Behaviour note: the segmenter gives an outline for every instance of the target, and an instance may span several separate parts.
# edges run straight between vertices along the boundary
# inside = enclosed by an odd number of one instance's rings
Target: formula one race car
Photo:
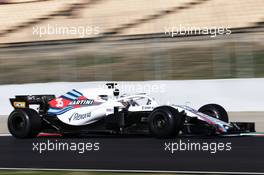
[[[59,133],[63,135],[72,134],[82,134],[86,133],[97,134],[103,133],[120,134],[150,134],[159,138],[166,138],[176,136],[180,134],[191,134],[220,135],[234,133],[251,132],[255,131],[254,123],[233,122],[229,123],[228,115],[224,108],[216,104],[208,104],[203,106],[198,110],[192,108],[184,105],[160,105],[151,97],[145,94],[127,95],[120,95],[115,83],[107,83],[108,88],[99,88],[79,90],[74,89],[67,93],[56,98],[54,95],[20,95],[10,99],[12,105],[15,110],[9,115],[8,122],[8,129],[13,136],[19,138],[30,138],[35,137],[40,133]]]

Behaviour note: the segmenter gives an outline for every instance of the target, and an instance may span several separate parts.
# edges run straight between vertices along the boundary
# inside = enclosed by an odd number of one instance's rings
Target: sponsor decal
[[[155,108],[152,106],[142,106],[142,110],[151,110]]]
[[[106,111],[109,112],[113,112],[115,110],[112,108],[107,108]]]
[[[92,105],[94,101],[94,100],[89,99],[85,99],[83,100],[73,100],[73,101],[68,104],[70,105]]]
[[[26,102],[15,102],[13,103],[14,107],[19,108],[25,108],[26,106]]]
[[[91,112],[83,114],[80,114],[75,112],[75,113],[72,114],[70,118],[69,116],[69,122],[79,120],[81,120],[91,117]]]

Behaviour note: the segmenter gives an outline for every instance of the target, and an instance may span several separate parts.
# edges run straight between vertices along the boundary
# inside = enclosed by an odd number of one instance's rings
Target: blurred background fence
[[[44,82],[73,81],[97,81],[104,80],[108,81],[123,80],[127,81],[140,80],[167,80],[200,79],[237,78],[253,78],[264,77],[264,35],[263,29],[264,13],[264,0],[235,0],[228,1],[218,0],[183,0],[177,1],[173,0],[163,1],[133,0],[79,0],[67,1],[61,0],[29,1],[8,0],[0,2],[0,84],[10,84]],[[200,27],[230,27],[232,35],[219,36],[212,38],[208,36],[184,36],[172,38],[164,35],[164,28],[170,26],[180,26],[178,25]],[[89,35],[84,38],[76,35],[47,35],[40,37],[33,34],[33,27],[55,25],[67,27],[90,26],[96,26],[100,29],[99,33]]]

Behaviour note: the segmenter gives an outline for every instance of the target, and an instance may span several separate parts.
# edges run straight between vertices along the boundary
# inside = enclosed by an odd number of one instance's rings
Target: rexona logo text
[[[69,119],[69,122],[79,120],[81,120],[91,117],[91,112],[83,114],[81,114],[74,112],[76,113],[73,113]]]
[[[86,100],[75,100],[69,103],[69,105],[89,105],[93,104],[94,100],[88,99],[84,99]]]

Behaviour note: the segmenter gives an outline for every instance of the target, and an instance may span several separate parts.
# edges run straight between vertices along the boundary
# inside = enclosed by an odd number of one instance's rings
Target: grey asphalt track
[[[264,173],[264,148],[264,137],[200,137],[184,137],[167,140],[158,139],[146,137],[112,137],[108,136],[100,137],[66,138],[41,138],[21,140],[8,136],[0,136],[0,168],[20,168],[63,169],[73,169],[128,170],[161,171],[171,171],[218,172],[244,172]],[[68,151],[64,150],[56,151],[43,151],[40,155],[40,151],[34,150],[33,144],[48,143],[48,141],[54,143],[94,143],[98,142],[100,148],[96,151],[87,151],[81,154],[76,151]],[[224,144],[231,143],[231,150],[218,150],[215,154],[208,151],[180,151],[178,150],[173,152],[166,150],[165,144],[174,143],[198,143],[202,144],[206,143],[210,145],[222,143]]]
[[[128,138],[124,137],[106,137],[101,136],[76,138],[42,138],[21,140],[8,136],[0,136],[0,168],[11,168],[72,169],[113,170],[132,170],[155,171],[174,171],[179,172],[183,171],[200,172],[205,172],[246,173],[264,173],[264,135],[257,137],[238,136],[232,137],[182,137],[169,140],[163,140],[147,137],[138,137],[129,136]],[[101,148],[97,151],[87,151],[84,153],[78,153],[78,151],[67,151],[63,150],[57,151],[44,151],[40,154],[37,150],[33,151],[33,144],[47,143],[48,140],[53,143],[99,143]],[[222,143],[226,144],[231,143],[232,149],[229,151],[218,151],[214,154],[209,151],[180,151],[178,150],[173,153],[169,151],[165,151],[165,142],[179,146],[180,142],[198,144],[206,143],[212,145]],[[264,112],[246,112],[236,113],[230,112],[230,121],[245,121],[256,122],[256,128],[258,132],[264,131]],[[0,133],[9,133],[6,126],[7,116],[0,116]]]

